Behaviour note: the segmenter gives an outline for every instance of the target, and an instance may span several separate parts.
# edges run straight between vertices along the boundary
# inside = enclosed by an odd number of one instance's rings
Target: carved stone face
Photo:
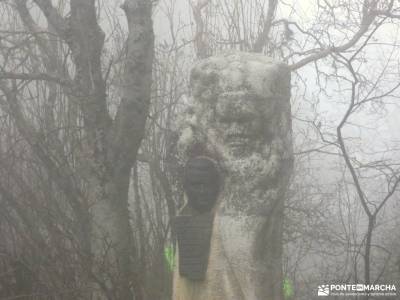
[[[226,53],[203,60],[196,64],[191,73],[191,88],[193,99],[193,104],[186,120],[186,125],[179,142],[180,151],[185,159],[198,156],[206,156],[211,157],[219,162],[223,171],[228,175],[224,176],[225,190],[234,196],[228,196],[226,201],[221,202],[220,208],[226,207],[235,212],[260,212],[259,207],[272,200],[272,196],[254,196],[254,201],[243,201],[242,195],[271,192],[276,193],[277,188],[277,178],[281,178],[285,168],[289,170],[291,158],[290,115],[290,69],[285,65],[259,54],[234,52]]]
[[[221,141],[233,157],[241,157],[252,153],[259,150],[260,144],[263,140],[263,116],[261,106],[262,99],[258,96],[247,91],[234,91],[230,92],[224,92],[219,95],[216,107],[216,128]]]

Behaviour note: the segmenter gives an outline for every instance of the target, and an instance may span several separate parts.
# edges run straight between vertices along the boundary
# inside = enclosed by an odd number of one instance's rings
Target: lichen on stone
[[[218,198],[211,242],[209,265],[204,283],[193,283],[186,281],[175,274],[174,285],[174,300],[183,300],[217,299],[224,300],[281,300],[283,296],[282,291],[282,279],[281,259],[283,204],[292,168],[292,159],[290,97],[290,71],[286,65],[260,54],[236,52],[228,52],[201,61],[195,65],[191,73],[191,85],[193,104],[184,123],[179,144],[179,151],[183,161],[196,156],[207,156],[218,162],[224,179],[223,188]]]

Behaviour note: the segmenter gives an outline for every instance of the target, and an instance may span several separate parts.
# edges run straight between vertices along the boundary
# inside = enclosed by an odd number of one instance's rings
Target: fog
[[[336,284],[393,285],[400,289],[399,187],[400,183],[400,46],[400,5],[395,1],[168,0],[83,1],[79,0],[4,0],[0,5],[0,299],[42,299],[195,300],[199,299],[294,300],[317,299],[320,286]],[[180,216],[192,216],[187,227],[205,213],[192,208],[190,201],[212,202],[206,213],[212,233],[199,254],[206,263],[202,280],[182,280],[180,228],[176,227]],[[255,214],[238,209],[234,214],[223,211],[240,196],[244,204],[276,200],[257,228]],[[188,162],[201,156],[220,172],[221,186],[215,203],[208,199],[212,184],[207,168],[200,164],[199,170],[187,170]],[[195,201],[188,199],[188,174],[201,174],[192,180],[203,185]],[[381,299],[379,294],[338,294],[333,288],[328,291],[338,299]],[[263,94],[247,80],[261,68],[266,71],[254,77],[264,79]],[[279,78],[290,69],[290,100],[283,97],[284,83],[289,77]],[[247,155],[260,145],[269,150],[269,157],[259,153]],[[253,246],[266,252],[262,259],[250,252]],[[223,135],[234,127],[233,142],[226,142]],[[212,251],[225,247],[226,261]],[[257,137],[257,117],[265,123]],[[253,183],[264,174],[264,181],[252,190]],[[240,222],[249,219],[247,234]],[[224,99],[226,95],[225,115],[219,111]],[[239,84],[232,83],[236,70]],[[233,60],[238,70],[229,69]],[[254,173],[245,168],[253,163]],[[256,107],[242,105],[254,101]],[[220,287],[221,295],[214,291],[215,286]],[[268,295],[277,286],[275,296]],[[399,295],[386,294],[392,300]],[[236,172],[248,177],[235,177]]]

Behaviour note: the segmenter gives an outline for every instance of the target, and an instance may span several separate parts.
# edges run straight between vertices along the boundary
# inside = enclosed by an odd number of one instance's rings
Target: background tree
[[[121,96],[113,117],[110,113],[109,96],[107,91],[108,67],[103,58],[105,34],[99,24],[99,14],[100,4],[92,0],[59,1],[55,7],[51,1],[34,1],[18,0],[2,2],[3,24],[1,71],[2,110],[6,113],[30,153],[30,157],[40,164],[40,170],[52,187],[62,194],[49,205],[56,205],[57,200],[66,206],[67,212],[60,215],[68,217],[71,224],[62,227],[66,231],[72,231],[72,241],[65,240],[67,236],[60,237],[82,268],[82,284],[80,298],[89,299],[93,296],[112,299],[142,299],[142,292],[139,271],[136,267],[137,251],[134,243],[128,208],[128,195],[130,176],[144,132],[150,101],[154,40],[151,15],[152,3],[148,1],[127,0],[122,5],[127,21],[127,37],[122,58],[124,66],[121,82]],[[51,220],[45,233],[39,229],[38,236],[46,240],[53,230],[59,226],[59,220]],[[13,188],[5,187],[1,196],[7,199],[7,192],[13,192]],[[19,202],[19,197],[13,201],[11,194],[10,202],[14,205]],[[35,222],[26,225],[32,228],[37,227]],[[27,207],[21,207],[21,212],[26,213]],[[45,196],[38,201],[50,201]],[[72,296],[57,295],[56,297],[67,297],[76,298]],[[57,268],[59,272],[64,272],[64,268]]]

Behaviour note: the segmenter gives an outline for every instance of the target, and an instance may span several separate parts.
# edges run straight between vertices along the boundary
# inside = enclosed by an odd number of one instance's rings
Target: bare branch
[[[395,181],[391,188],[389,185],[388,193],[376,209],[373,215],[376,216],[389,199],[392,197],[397,190],[398,187],[400,183],[400,177],[396,176],[395,177]],[[389,183],[390,185],[390,182]]]
[[[62,39],[66,40],[68,37],[68,23],[66,20],[57,10],[52,4],[51,0],[34,0],[34,1],[41,10],[46,17],[49,23],[53,26],[57,33]],[[26,0],[17,0],[20,2],[26,2]]]
[[[346,123],[352,112],[355,103],[356,91],[356,86],[358,82],[354,70],[349,62],[349,68],[354,76],[355,80],[352,84],[351,91],[351,96],[349,105],[345,114],[337,127],[337,133],[338,141],[343,157],[348,168],[351,174],[353,181],[355,185],[358,196],[360,199],[363,208],[368,217],[373,216],[368,206],[367,201],[360,182],[354,167],[347,151],[342,133],[342,128]]]
[[[37,81],[46,81],[50,82],[57,83],[64,86],[70,86],[71,84],[70,80],[65,79],[45,73],[20,73],[4,72],[0,72],[0,80],[11,79],[16,80]]]
[[[272,25],[276,10],[278,2],[277,0],[269,0],[268,3],[268,9],[266,18],[264,21],[264,26],[262,31],[259,35],[254,45],[253,50],[255,52],[262,52],[262,50],[266,43],[267,43],[269,34],[272,27]]]
[[[375,19],[377,15],[376,11],[374,9],[376,5],[375,0],[371,5],[369,1],[365,0],[363,7],[363,13],[360,27],[350,40],[343,44],[339,46],[330,46],[325,49],[322,49],[315,53],[289,66],[291,70],[295,70],[300,68],[306,65],[311,62],[324,58],[333,53],[340,53],[345,51],[349,49],[355,45],[368,31],[371,25]]]
[[[85,219],[80,201],[83,197],[80,190],[73,180],[73,172],[66,163],[61,167],[54,159],[54,152],[50,153],[48,148],[33,125],[28,120],[24,115],[21,109],[19,100],[14,89],[10,89],[4,84],[0,84],[0,88],[4,93],[8,105],[8,109],[19,131],[29,144],[34,152],[47,169],[50,175],[52,175],[58,184],[60,189],[64,191],[66,196],[69,200],[71,205],[80,221]]]

